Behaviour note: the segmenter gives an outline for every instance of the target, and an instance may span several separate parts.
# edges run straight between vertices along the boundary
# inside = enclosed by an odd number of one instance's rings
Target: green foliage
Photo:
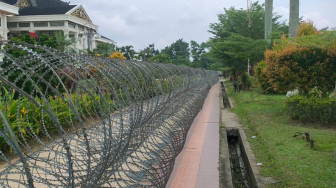
[[[294,96],[286,99],[287,108],[288,108],[290,116],[294,119],[297,119],[301,121],[306,121],[313,122],[320,121],[324,123],[332,122],[336,122],[336,99],[334,98],[320,98],[314,94],[311,96]]]
[[[272,88],[270,82],[269,84],[269,79],[267,74],[268,74],[267,70],[268,64],[266,61],[262,61],[258,63],[256,67],[255,65],[254,71],[255,69],[255,75],[258,86],[262,88],[266,93],[270,93],[274,92]]]
[[[199,44],[195,41],[192,40],[190,43],[191,48],[191,52],[192,62],[193,67],[208,69],[210,68],[210,66],[213,62],[209,54],[206,50],[209,46],[209,44],[207,43],[203,43]]]
[[[326,93],[333,89],[336,78],[336,54],[330,53],[336,45],[335,44],[320,48],[312,46],[305,46],[301,45],[306,38],[310,39],[313,37],[308,37],[304,34],[295,38],[294,37],[294,42],[284,37],[276,44],[274,46],[273,50],[266,50],[265,55],[266,61],[268,65],[266,72],[270,84],[275,92],[282,93],[298,88],[301,93],[306,93],[313,88],[316,87],[324,93]],[[310,33],[312,27],[308,26],[304,23],[299,28],[303,33]],[[319,35],[316,31],[312,36]],[[264,78],[260,81],[263,82]],[[306,32],[303,30],[309,30]]]
[[[116,51],[116,46],[114,44],[102,43],[98,43],[96,47],[93,51],[93,54],[99,54],[99,56],[107,57],[111,54]]]
[[[156,62],[165,63],[171,63],[171,60],[169,55],[167,54],[160,54],[162,53],[159,54],[154,56],[148,59],[148,61]]]
[[[0,110],[7,116],[6,119],[10,124],[11,128],[16,136],[21,140],[26,139],[30,139],[34,135],[45,136],[45,132],[51,133],[55,133],[57,129],[55,122],[52,120],[51,115],[43,109],[48,109],[48,104],[42,99],[35,96],[35,100],[39,103],[43,105],[43,108],[33,104],[27,99],[29,98],[22,97],[15,99],[15,92],[9,93],[5,88],[3,94],[0,99]],[[71,127],[70,121],[75,124],[79,121],[75,116],[75,114],[71,108],[69,103],[70,99],[66,94],[62,97],[56,96],[55,97],[49,96],[48,101],[51,109],[63,128],[67,130]],[[99,95],[90,96],[86,94],[81,95],[75,94],[71,94],[71,99],[77,107],[77,110],[80,110],[80,114],[83,116],[93,115],[93,117],[97,114],[98,110],[97,104],[104,100],[109,105],[109,109],[102,109],[106,112],[110,112],[114,110],[113,101],[110,96],[106,96],[103,98]],[[10,148],[4,139],[0,139],[0,150],[9,152]],[[0,128],[3,128],[3,123],[0,117]]]
[[[75,50],[71,48],[71,44],[72,46],[75,42],[74,38],[66,38],[68,37],[63,35],[65,34],[61,31],[57,31],[59,32],[55,32],[55,38],[57,45],[57,49],[64,52],[64,51],[68,51],[68,52],[73,51]]]
[[[138,53],[139,57],[139,59],[143,61],[147,61],[148,59],[153,57],[159,54],[160,53],[159,50],[155,49],[155,45],[154,44],[150,44],[147,46],[142,50]]]
[[[43,82],[37,82],[37,75],[32,75],[28,78],[22,71],[40,64],[38,68],[37,72],[43,79],[48,81],[51,85],[58,85],[59,81],[55,76],[53,71],[50,68],[50,67],[37,60],[33,60],[27,61],[25,57],[28,55],[28,51],[32,50],[37,53],[44,53],[40,50],[32,47],[26,51],[22,49],[11,49],[5,46],[4,48],[6,52],[12,55],[18,62],[23,61],[25,64],[25,66],[21,66],[15,63],[11,60],[6,57],[3,60],[0,66],[3,70],[3,74],[8,76],[8,81],[15,83],[16,86],[20,88],[27,93],[37,97],[38,93],[34,91],[33,82],[37,83],[38,90],[48,93],[48,95],[54,95],[54,92]],[[23,35],[25,36],[20,35],[19,37],[11,39],[20,42],[24,42],[23,39],[30,41],[32,39],[28,39],[29,35]],[[54,61],[55,65],[60,62]],[[46,41],[47,36],[42,40]],[[18,97],[17,93],[14,97]],[[63,68],[61,65],[59,68]]]
[[[322,30],[321,30],[312,35],[303,35],[297,38],[296,37],[295,43],[299,46],[313,48],[327,50],[329,54],[336,55],[336,31]]]
[[[6,121],[8,121],[15,135],[22,141],[25,139],[29,141],[34,135],[34,134],[41,138],[45,137],[47,133],[51,135],[57,132],[58,130],[56,123],[52,116],[54,114],[57,120],[66,131],[76,127],[80,119],[86,119],[86,117],[99,118],[101,113],[109,114],[119,108],[123,108],[129,105],[129,101],[131,101],[139,99],[149,99],[157,95],[163,95],[177,88],[172,88],[171,82],[175,82],[174,86],[181,87],[183,83],[181,77],[175,76],[168,79],[159,77],[154,81],[145,77],[145,75],[140,74],[136,75],[139,82],[139,87],[141,91],[135,91],[134,87],[124,88],[117,85],[115,87],[117,91],[117,96],[108,93],[93,94],[83,93],[79,90],[74,90],[70,96],[64,93],[64,91],[56,85],[55,89],[59,90],[58,94],[46,96],[46,100],[36,95],[33,99],[29,99],[20,95],[16,96],[18,92],[13,91],[9,92],[0,81],[1,88],[0,103],[0,110],[6,115]],[[7,144],[5,139],[0,136],[0,149],[5,152],[11,151],[11,147]],[[87,87],[91,80],[81,80],[80,83],[83,87]],[[72,105],[73,104],[80,117],[76,116]],[[0,128],[4,128],[2,119],[0,117]],[[135,95],[128,96],[125,92],[127,90]],[[146,95],[140,95],[139,93],[145,93]],[[70,75],[71,71],[66,73]],[[96,93],[95,91],[91,91],[91,93]],[[66,81],[62,81],[66,85]],[[114,100],[116,96],[118,100]],[[53,114],[49,114],[50,110]],[[106,103],[108,105],[101,105]],[[42,104],[40,106],[35,104]],[[127,97],[131,97],[131,100]]]
[[[182,40],[184,39],[180,39],[173,43],[169,46],[164,49],[163,49],[161,53],[164,53],[169,55],[173,64],[180,65],[184,65],[191,66],[190,57],[190,52],[189,43],[188,43]]]
[[[240,82],[242,86],[242,90],[246,90],[245,91],[250,89],[252,85],[252,80],[248,73],[247,72],[243,72],[245,73],[241,74],[240,78]]]
[[[128,60],[132,60],[133,59],[135,54],[135,50],[132,48],[135,48],[131,45],[126,45],[128,46],[123,46],[119,48],[120,47],[116,47],[116,51],[121,52],[124,57]]]
[[[35,38],[31,37],[29,33],[25,33],[27,34],[22,34],[17,37],[11,37],[10,40],[14,41],[27,43],[30,44],[34,44],[36,43]]]
[[[253,4],[250,12],[242,9],[235,9],[233,6],[229,9],[224,9],[225,13],[218,15],[218,23],[211,23],[209,32],[215,36],[210,39],[210,55],[215,62],[219,62],[223,67],[231,67],[236,78],[241,72],[247,69],[247,64],[248,62],[253,65],[262,60],[264,51],[268,45],[264,38],[264,13],[265,15],[264,7],[257,2]],[[279,23],[280,16],[276,15],[273,17],[274,31],[279,31],[283,29],[283,23]],[[250,17],[251,21],[248,21]]]
[[[300,26],[297,31],[297,37],[307,36],[309,35],[313,35],[317,33],[317,29],[314,26],[312,22],[302,22],[300,25]]]
[[[247,137],[257,161],[263,162],[260,171],[261,175],[265,177],[275,177],[278,183],[268,185],[268,187],[336,187],[336,178],[335,174],[336,168],[335,162],[333,158],[336,144],[336,129],[331,124],[324,128],[320,122],[312,124],[307,123],[299,123],[295,120],[292,120],[287,110],[284,100],[285,95],[267,95],[261,94],[259,89],[253,89],[249,91],[237,93],[233,91],[228,82],[229,95],[235,102],[235,106],[231,111],[237,113],[240,121],[243,125]],[[310,148],[308,143],[300,138],[295,138],[291,137],[297,132],[309,132],[313,137],[316,142],[314,148]],[[257,136],[253,140],[251,136]]]
[[[308,96],[316,97],[319,98],[326,97],[326,95],[324,95],[324,93],[316,87],[315,87],[308,92]]]
[[[251,64],[254,64],[262,59],[266,44],[265,40],[253,40],[252,38],[232,33],[231,32],[229,37],[224,40],[212,40],[211,43],[210,55],[218,61],[222,62],[222,66],[231,67],[233,71],[239,72],[243,72],[247,67],[248,61],[249,59]]]
[[[40,45],[44,45],[51,48],[58,49],[58,43],[56,41],[56,37],[50,37],[50,36],[46,34],[41,34],[43,35],[40,35],[38,43]]]

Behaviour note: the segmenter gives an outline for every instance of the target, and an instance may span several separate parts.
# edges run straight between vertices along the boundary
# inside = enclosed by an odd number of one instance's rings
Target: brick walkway
[[[219,111],[220,113],[219,104],[219,84],[215,84],[211,89],[205,102],[202,110],[195,119],[187,137],[186,143],[182,151],[178,156],[175,163],[174,169],[168,182],[166,187],[177,188],[192,188],[196,187],[203,188],[203,187],[210,188],[219,188],[219,172],[218,168],[219,146]]]

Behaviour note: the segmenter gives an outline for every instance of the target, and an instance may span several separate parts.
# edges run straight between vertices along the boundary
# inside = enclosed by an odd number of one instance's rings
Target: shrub
[[[299,28],[299,35],[294,40],[296,41],[291,41],[285,37],[282,37],[281,41],[277,44],[275,44],[272,50],[266,50],[265,55],[265,60],[267,63],[267,69],[262,66],[266,66],[263,62],[256,71],[260,68],[258,79],[259,83],[261,83],[264,89],[268,83],[271,85],[273,90],[278,93],[285,93],[290,90],[297,88],[299,89],[300,93],[306,93],[315,87],[319,90],[325,93],[333,89],[335,83],[336,73],[336,55],[329,52],[335,45],[335,44],[323,48],[319,48],[315,46],[301,45],[302,40],[308,40],[307,35],[320,35],[313,26],[312,23],[302,23]],[[266,73],[264,74],[260,73],[262,69]]]
[[[267,70],[268,64],[266,61],[262,61],[258,63],[254,70],[255,70],[255,75],[257,82],[258,86],[262,88],[263,90],[267,90],[266,93],[270,93],[274,92],[271,85],[268,80],[269,80],[268,75],[266,74],[268,74]]]
[[[297,33],[297,36],[302,36],[313,35],[317,33],[318,33],[317,30],[314,26],[312,22],[310,21],[306,22],[304,22],[300,24],[300,28],[299,26]]]
[[[14,98],[15,90],[10,93],[3,87],[0,98],[0,110],[6,114],[6,119],[10,124],[10,126],[14,133],[19,139],[21,142],[24,138],[28,140],[37,135],[43,137],[48,133],[54,133],[58,131],[54,121],[48,113],[38,106],[33,104],[25,97]],[[71,127],[71,123],[76,124],[78,121],[74,113],[71,109],[68,101],[70,100],[68,96],[64,94],[64,100],[59,96],[48,96],[48,106],[45,101],[39,97],[35,97],[36,102],[43,105],[47,110],[49,105],[57,118],[63,128],[67,130]],[[93,97],[86,94],[79,95],[75,94],[71,94],[71,100],[72,100],[79,111],[81,116],[95,116],[99,110],[96,102],[101,103],[102,99],[109,105],[107,110],[104,105],[100,106],[103,112],[108,113],[115,110],[114,103],[110,96],[104,96],[104,100],[100,95],[95,94]],[[7,152],[13,150],[7,143],[4,138],[0,137],[0,150]],[[0,128],[4,129],[3,121],[0,116]]]
[[[297,95],[299,96],[295,96],[287,98],[286,101],[287,107],[292,118],[295,119],[302,121],[306,121],[315,122],[320,121],[324,123],[332,122],[336,122],[336,98],[321,98],[314,96],[301,96]]]
[[[115,59],[126,59],[126,57],[120,52],[116,52],[112,53],[109,57]]]
[[[247,72],[244,72],[240,77],[240,82],[242,86],[242,90],[249,90],[252,85],[252,81],[250,77]]]

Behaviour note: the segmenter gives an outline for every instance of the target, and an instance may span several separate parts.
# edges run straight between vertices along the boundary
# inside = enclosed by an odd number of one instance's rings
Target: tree
[[[173,43],[169,46],[162,50],[162,52],[170,56],[171,59],[173,64],[182,65],[191,66],[190,57],[190,52],[189,43],[186,42],[182,39],[178,39],[177,41]]]
[[[94,54],[100,54],[102,56],[107,57],[111,54],[116,51],[116,46],[114,44],[102,43],[98,43],[96,48],[93,51]]]
[[[148,61],[163,63],[171,63],[171,60],[169,55],[167,54],[161,53],[159,54],[154,56],[148,59]]]
[[[70,47],[70,46],[74,44],[75,43],[74,38],[68,38],[68,36],[65,36],[62,31],[57,31],[59,32],[55,32],[55,37],[58,49],[59,50],[63,52],[66,51],[73,51],[75,50]]]
[[[234,34],[222,41],[212,43],[212,47],[210,51],[211,56],[217,59],[222,62],[222,66],[231,68],[233,73],[234,79],[237,80],[239,75],[247,69],[248,61],[249,59],[251,64],[255,64],[260,61],[263,57],[264,52],[266,44],[265,40],[262,39],[258,40],[254,40],[248,37],[245,37],[238,34]]]
[[[147,46],[142,50],[140,50],[140,52],[138,54],[139,59],[144,60],[142,61],[146,61],[155,56],[159,54],[160,52],[159,50],[155,49],[155,47],[154,43],[152,44],[150,44]]]
[[[135,48],[131,45],[125,45],[127,46],[123,46],[119,48],[115,48],[118,49],[116,50],[122,53],[125,58],[126,56],[126,59],[131,60],[133,60],[135,54],[135,50],[132,48]]]
[[[229,9],[225,9],[225,14],[219,14],[218,17],[219,22],[210,24],[210,28],[209,32],[215,35],[210,40],[210,55],[215,62],[220,62],[223,67],[228,67],[232,69],[234,80],[238,81],[238,76],[247,69],[248,59],[252,65],[263,59],[263,55],[266,45],[264,38],[264,10],[262,6],[257,3],[253,3],[249,15],[251,22],[249,23],[247,10],[240,9],[238,10],[232,7]],[[279,22],[275,21],[276,25]]]
[[[210,40],[210,49],[209,54],[217,64],[220,63],[224,67],[230,67],[233,73],[234,80],[238,81],[238,76],[247,69],[248,62],[253,65],[262,60],[264,56],[263,55],[267,45],[266,41],[264,40],[265,36],[265,30],[264,32],[265,24],[264,22],[265,18],[265,11],[262,5],[259,5],[257,2],[252,4],[250,12],[242,9],[236,9],[232,7],[229,9],[224,9],[224,14],[218,14],[218,21],[220,22],[210,24],[210,28],[209,32],[214,35]],[[275,32],[282,31],[285,26],[277,20],[281,17],[276,15],[272,19],[272,26]],[[250,23],[248,18],[252,21]]]
[[[191,55],[193,68],[194,67],[207,69],[210,68],[210,64],[212,64],[211,57],[210,59],[208,52],[205,50],[209,47],[208,43],[203,43],[199,44],[195,41],[192,40],[190,43],[191,49]]]

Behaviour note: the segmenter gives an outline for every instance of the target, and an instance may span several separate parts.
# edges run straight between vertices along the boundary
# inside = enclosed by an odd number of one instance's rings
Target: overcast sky
[[[223,13],[225,8],[229,8],[233,6],[237,8],[242,8],[246,9],[247,4],[246,0],[70,0],[70,4],[78,5],[81,4],[87,12],[93,23],[99,26],[98,32],[103,35],[117,42],[117,46],[133,45],[136,50],[142,49],[149,44],[154,43],[156,49],[161,49],[182,38],[187,42],[194,40],[200,43],[208,40],[212,36],[208,32],[209,28],[209,24],[217,22],[217,14]],[[307,20],[312,20],[317,28],[330,27],[336,27],[336,0],[300,0],[300,16]],[[289,14],[289,0],[274,0],[274,11],[282,15],[284,19],[288,20]],[[258,1],[264,4],[264,0]]]

